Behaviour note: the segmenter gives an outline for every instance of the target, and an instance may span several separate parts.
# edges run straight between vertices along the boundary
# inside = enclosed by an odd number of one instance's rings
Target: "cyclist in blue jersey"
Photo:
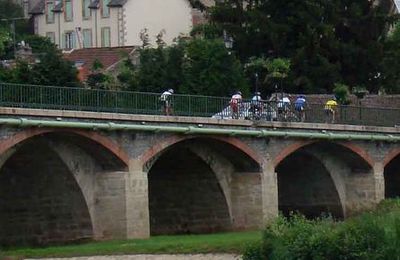
[[[306,121],[305,120],[305,114],[306,104],[306,100],[304,95],[299,95],[296,100],[295,103],[295,110],[298,115],[299,120],[302,122]]]

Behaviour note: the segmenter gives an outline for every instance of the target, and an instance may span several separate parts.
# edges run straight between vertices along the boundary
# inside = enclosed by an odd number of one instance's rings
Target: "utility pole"
[[[24,17],[17,17],[15,18],[4,18],[0,19],[0,21],[7,22],[11,21],[10,26],[12,34],[13,39],[13,43],[14,59],[16,59],[16,21],[19,20],[26,20],[26,18]]]

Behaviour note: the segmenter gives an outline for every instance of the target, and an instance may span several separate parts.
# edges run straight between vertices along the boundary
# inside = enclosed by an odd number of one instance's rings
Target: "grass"
[[[246,232],[224,233],[204,235],[188,235],[166,236],[157,236],[146,239],[123,240],[115,241],[92,242],[84,244],[60,246],[55,246],[40,248],[20,248],[10,249],[0,252],[0,254],[8,256],[18,256],[34,258],[47,257],[69,257],[78,256],[101,255],[136,254],[146,253],[151,254],[184,254],[207,253],[242,253],[246,246],[257,242],[261,240],[261,232],[256,231]]]

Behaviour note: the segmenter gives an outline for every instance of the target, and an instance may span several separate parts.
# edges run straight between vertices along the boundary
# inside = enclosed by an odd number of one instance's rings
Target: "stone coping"
[[[0,107],[0,115],[5,116],[11,116],[22,117],[26,116],[33,117],[73,118],[114,121],[119,121],[157,123],[194,124],[241,127],[246,127],[288,129],[286,128],[305,130],[322,130],[354,132],[370,132],[400,134],[400,127],[388,127],[368,126],[350,125],[336,124],[314,123],[284,122],[254,122],[250,120],[216,119],[212,118],[198,117],[169,116],[155,115],[148,115],[126,114],[114,113],[96,112],[61,110],[40,109],[22,108]]]

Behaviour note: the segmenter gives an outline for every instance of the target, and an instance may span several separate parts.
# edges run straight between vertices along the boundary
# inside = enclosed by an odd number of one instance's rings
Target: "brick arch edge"
[[[383,167],[385,167],[394,159],[398,156],[400,156],[400,148],[395,148],[391,150],[385,157],[383,161]]]
[[[57,129],[35,128],[31,128],[22,131],[15,134],[9,138],[0,142],[0,155],[1,155],[14,146],[30,138],[43,134],[55,132],[63,132],[72,133],[80,136],[85,137],[101,145],[116,156],[119,159],[128,167],[129,163],[129,158],[128,154],[124,151],[116,144],[106,137],[99,134],[100,133],[79,130],[75,129]]]
[[[305,146],[313,144],[318,142],[318,140],[314,140],[310,141],[308,140],[304,140],[295,143],[289,146],[284,149],[275,157],[274,162],[274,166],[275,168],[287,157],[299,149]],[[374,161],[368,153],[363,149],[356,145],[352,144],[348,142],[337,142],[339,143],[334,143],[336,144],[346,148],[350,150],[356,154],[361,158],[372,168],[374,165]],[[399,148],[399,152],[400,154],[400,150]]]
[[[182,141],[192,139],[199,138],[199,136],[173,136],[166,139],[162,142],[156,144],[151,147],[146,151],[138,158],[141,163],[143,167],[150,161],[158,155],[167,148]],[[244,153],[261,166],[263,163],[263,159],[251,148],[246,144],[236,138],[228,137],[208,137],[208,138],[224,142],[231,145]]]

